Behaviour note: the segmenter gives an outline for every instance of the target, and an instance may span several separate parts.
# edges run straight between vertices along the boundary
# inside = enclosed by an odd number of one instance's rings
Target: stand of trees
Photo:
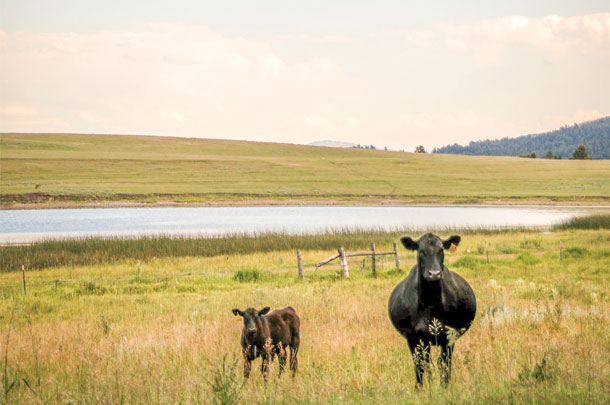
[[[415,148],[414,153],[427,153],[423,145],[420,145]]]
[[[455,144],[433,149],[433,153],[461,154],[466,155],[515,156],[534,157],[531,155],[549,158],[550,154],[555,159],[572,158],[576,148],[585,144],[589,159],[610,159],[610,116],[600,119],[570,126],[564,126],[557,130],[545,133],[522,136],[517,138],[505,138],[498,140],[488,140],[471,142],[466,146]]]
[[[362,145],[358,144],[356,145],[355,145],[351,148],[361,149],[365,149],[376,150],[376,147],[373,145]],[[387,148],[386,149],[387,151]]]

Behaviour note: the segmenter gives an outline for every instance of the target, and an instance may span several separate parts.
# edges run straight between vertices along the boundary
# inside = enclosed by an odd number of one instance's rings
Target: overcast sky
[[[164,1],[0,0],[0,132],[70,132],[159,135],[301,143],[329,139],[412,151],[420,143],[429,149],[451,143],[465,144],[473,140],[512,137],[555,129],[560,126],[610,115],[610,3],[606,1],[406,1],[207,1],[185,0]]]

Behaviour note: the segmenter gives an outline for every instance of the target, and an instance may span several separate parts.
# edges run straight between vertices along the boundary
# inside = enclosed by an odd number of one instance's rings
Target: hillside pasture
[[[4,207],[33,203],[58,204],[91,204],[108,202],[228,204],[286,203],[401,204],[417,202],[474,203],[480,202],[495,203],[533,202],[606,203],[610,201],[610,161],[580,161],[422,154],[376,150],[344,149],[283,144],[205,139],[133,136],[58,134],[0,134],[2,176],[0,180],[0,197]]]

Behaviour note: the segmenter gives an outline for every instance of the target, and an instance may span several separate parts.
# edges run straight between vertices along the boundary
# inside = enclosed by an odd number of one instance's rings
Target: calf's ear
[[[402,237],[400,240],[404,247],[409,250],[416,250],[418,249],[418,245],[417,241],[414,241],[411,237],[405,236],[406,237]]]
[[[270,307],[264,307],[263,309],[258,312],[259,316],[261,315],[265,315],[266,314],[270,311]]]
[[[443,244],[444,249],[450,249],[452,244],[456,246],[458,246],[461,240],[461,237],[458,235],[452,235],[447,239],[442,242]]]
[[[232,311],[235,316],[239,315],[243,317],[244,313],[241,310],[237,309],[232,309]]]

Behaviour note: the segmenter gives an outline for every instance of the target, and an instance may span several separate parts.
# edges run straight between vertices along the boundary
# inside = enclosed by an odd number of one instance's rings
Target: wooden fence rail
[[[338,253],[333,255],[328,258],[321,261],[314,266],[317,268],[318,268],[325,264],[326,264],[340,257],[340,254]]]
[[[364,256],[371,256],[371,264],[372,274],[376,277],[376,262],[375,260],[376,256],[389,255],[394,255],[396,268],[400,268],[400,261],[398,255],[397,246],[394,242],[392,251],[385,251],[379,252],[375,250],[375,244],[371,242],[371,250],[366,251],[346,252],[343,246],[338,246],[338,252],[330,257],[326,258],[315,264],[315,270],[322,266],[333,261],[338,258],[340,259],[342,272],[344,277],[349,277],[349,270],[347,261],[347,257]],[[299,272],[299,276],[302,280],[302,275],[303,275],[300,251],[297,251],[297,256]]]

